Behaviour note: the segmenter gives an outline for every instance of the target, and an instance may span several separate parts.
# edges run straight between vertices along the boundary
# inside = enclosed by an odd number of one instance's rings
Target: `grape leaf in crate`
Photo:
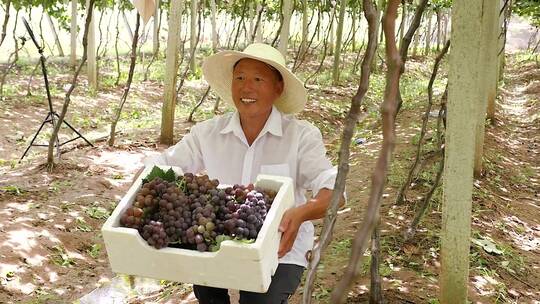
[[[169,170],[165,171],[160,168],[156,166],[154,166],[150,173],[144,178],[143,179],[143,184],[152,181],[154,178],[159,177],[164,180],[169,182],[173,182],[176,180],[176,176],[172,168],[169,168]]]

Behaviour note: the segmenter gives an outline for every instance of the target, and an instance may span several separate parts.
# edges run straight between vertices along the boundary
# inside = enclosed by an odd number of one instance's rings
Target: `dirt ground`
[[[16,164],[48,110],[42,95],[24,96],[24,92],[1,101],[0,132],[0,303],[71,303],[101,286],[107,285],[116,276],[110,271],[100,229],[105,220],[127,189],[144,156],[162,148],[156,145],[159,129],[151,120],[159,122],[159,93],[163,89],[153,81],[135,84],[132,94],[140,98],[124,110],[131,127],[119,132],[115,148],[109,148],[104,140],[108,130],[103,123],[111,104],[122,90],[105,88],[92,96],[74,98],[67,119],[91,139],[95,147],[88,147],[80,140],[66,147],[62,159],[51,175],[45,169],[46,152],[44,148],[34,147],[21,164]],[[515,62],[516,57],[510,57],[497,108],[497,118],[492,125],[486,125],[485,175],[475,181],[473,208],[473,239],[484,241],[485,246],[471,244],[469,299],[475,303],[539,303],[540,295],[540,126],[540,68],[532,61]],[[388,303],[437,303],[439,262],[440,201],[434,201],[413,239],[405,241],[402,234],[414,215],[417,205],[427,190],[425,175],[407,194],[406,203],[394,205],[397,190],[414,154],[413,137],[418,133],[423,106],[404,109],[398,119],[398,139],[388,185],[383,195],[381,230],[383,293]],[[353,146],[348,184],[349,204],[339,212],[334,238],[320,267],[314,296],[318,303],[328,303],[331,290],[347,265],[352,237],[361,224],[363,211],[369,195],[370,177],[380,142],[379,127],[376,123],[367,125],[372,135],[365,144]],[[323,133],[330,154],[335,155],[343,114],[320,103],[312,103],[302,115],[305,119],[327,125]],[[169,294],[161,297],[134,297],[131,303],[181,303],[190,297],[189,286],[165,284],[155,294]],[[364,259],[363,272],[348,295],[348,303],[363,303],[367,301],[369,286],[368,259]],[[178,139],[192,125],[179,119],[175,125]],[[317,98],[335,98],[335,92],[330,91],[319,94]],[[290,302],[300,303],[302,285]],[[341,94],[349,96],[355,87],[341,88]],[[55,98],[55,108],[60,110],[61,98]],[[76,91],[75,96],[85,96],[91,92]],[[60,83],[63,76],[59,75],[52,83]],[[436,156],[426,167],[437,164]],[[496,249],[490,251],[490,241]]]

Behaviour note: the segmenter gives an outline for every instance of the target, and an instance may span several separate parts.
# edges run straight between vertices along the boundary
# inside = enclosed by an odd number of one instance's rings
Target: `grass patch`
[[[23,194],[23,193],[27,191],[23,189],[16,185],[9,185],[1,187],[0,186],[0,190],[6,193],[18,196]]]
[[[69,257],[64,248],[60,246],[55,246],[51,249],[52,253],[49,257],[53,263],[59,266],[66,267],[71,266],[76,264],[73,258]]]
[[[87,252],[92,258],[97,259],[99,256],[101,252],[102,248],[100,244],[93,244],[88,250],[87,248]]]
[[[90,217],[96,219],[106,219],[110,216],[110,212],[106,209],[100,206],[93,206],[86,208],[85,213]]]

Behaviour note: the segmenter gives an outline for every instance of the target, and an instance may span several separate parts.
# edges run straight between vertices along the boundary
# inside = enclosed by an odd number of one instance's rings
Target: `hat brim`
[[[231,89],[232,88],[233,68],[236,62],[245,58],[249,58],[261,61],[266,63],[277,69],[282,74],[284,85],[284,89],[281,95],[274,103],[277,109],[284,113],[296,113],[302,111],[307,101],[307,92],[302,82],[295,75],[282,65],[274,61],[237,51],[223,51],[206,58],[202,67],[203,75],[205,79],[216,93],[226,102],[234,106]]]

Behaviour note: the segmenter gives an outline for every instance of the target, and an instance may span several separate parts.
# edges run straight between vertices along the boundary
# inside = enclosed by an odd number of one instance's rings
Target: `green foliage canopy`
[[[540,27],[540,0],[516,0],[513,7],[513,11],[517,13],[517,14],[530,20],[535,27]]]

